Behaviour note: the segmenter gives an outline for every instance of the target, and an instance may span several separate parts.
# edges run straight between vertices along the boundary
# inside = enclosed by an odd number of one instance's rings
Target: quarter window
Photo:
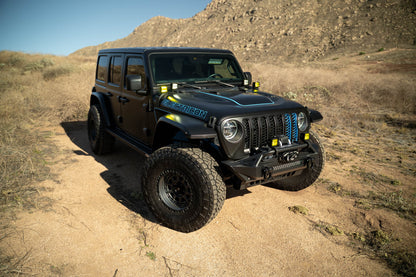
[[[100,56],[98,62],[96,75],[96,79],[100,80],[101,81],[105,81],[105,77],[107,72],[108,61],[108,57],[106,56]]]
[[[122,58],[118,56],[116,56],[111,58],[110,71],[109,78],[110,76],[109,82],[111,82],[113,84],[120,85],[121,83],[121,74],[122,62]]]

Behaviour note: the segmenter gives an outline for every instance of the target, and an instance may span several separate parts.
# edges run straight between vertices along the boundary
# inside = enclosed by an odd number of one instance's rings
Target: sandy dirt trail
[[[223,208],[216,219],[201,230],[188,234],[180,233],[158,225],[140,195],[140,178],[144,158],[121,144],[116,144],[116,152],[102,157],[92,156],[88,145],[85,122],[64,124],[53,129],[53,140],[60,150],[57,160],[52,167],[53,179],[42,183],[41,198],[46,197],[52,201],[46,208],[20,213],[14,223],[13,244],[7,245],[10,252],[24,258],[24,268],[40,275],[83,276],[382,276],[396,276],[385,264],[362,254],[324,234],[314,227],[314,222],[334,220],[338,218],[348,218],[351,211],[345,208],[345,199],[333,197],[325,189],[314,186],[299,192],[288,192],[265,186],[258,186],[242,192],[229,191]],[[310,216],[292,213],[287,207],[301,205],[309,208]],[[326,168],[324,175],[330,174]]]

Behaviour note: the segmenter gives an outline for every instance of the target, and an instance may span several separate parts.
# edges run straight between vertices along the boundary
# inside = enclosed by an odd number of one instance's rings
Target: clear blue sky
[[[98,0],[0,0],[0,50],[22,51],[28,53],[39,53],[59,55],[67,55],[83,47],[123,38],[132,32],[135,28],[151,18],[159,15],[175,19],[191,17],[205,8],[212,0]]]

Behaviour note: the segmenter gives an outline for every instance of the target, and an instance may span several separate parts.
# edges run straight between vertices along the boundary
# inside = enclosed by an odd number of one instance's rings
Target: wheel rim
[[[191,183],[188,177],[179,172],[175,170],[165,170],[161,175],[158,181],[158,188],[159,196],[163,203],[169,208],[176,211],[183,211],[187,209],[191,206],[192,202],[193,195]]]

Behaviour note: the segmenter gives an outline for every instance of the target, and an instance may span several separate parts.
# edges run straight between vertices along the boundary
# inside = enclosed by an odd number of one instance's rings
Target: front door
[[[125,132],[131,136],[138,139],[142,142],[148,145],[150,144],[149,130],[147,129],[150,116],[147,105],[150,97],[146,92],[147,89],[146,84],[146,77],[143,58],[140,56],[125,56],[124,84],[121,105],[123,121],[122,122],[122,127]],[[142,88],[138,91],[131,91],[127,90],[126,79],[127,75],[140,75],[142,80]]]

